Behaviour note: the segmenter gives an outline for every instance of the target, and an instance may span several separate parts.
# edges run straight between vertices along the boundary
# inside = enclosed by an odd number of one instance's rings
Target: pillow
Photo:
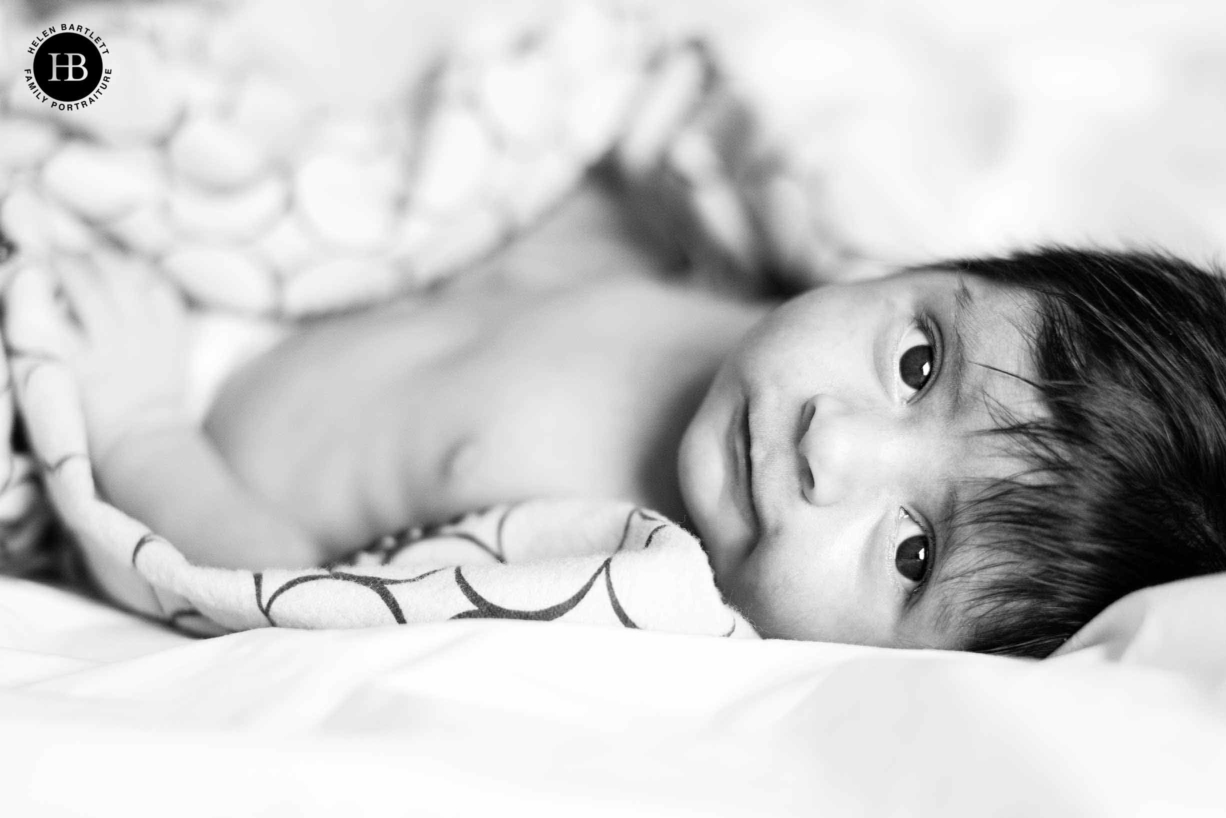
[[[1063,661],[1109,661],[1153,667],[1184,673],[1212,688],[1221,688],[1226,679],[1226,574],[1219,573],[1142,589],[1115,602],[1084,627],[1053,655]]]

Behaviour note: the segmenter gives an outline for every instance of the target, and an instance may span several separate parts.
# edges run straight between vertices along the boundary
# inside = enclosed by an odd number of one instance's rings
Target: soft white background
[[[725,59],[734,81],[756,100],[768,126],[821,178],[819,194],[850,242],[886,260],[910,260],[957,253],[988,252],[1035,241],[1159,245],[1202,261],[1218,256],[1226,238],[1226,5],[1213,1],[1089,0],[1010,3],[963,0],[662,0],[649,7],[674,30],[703,33]],[[470,32],[492,13],[537,18],[565,0],[459,0],[445,4],[406,4],[394,13],[377,0],[305,0],[288,16],[280,0],[265,1],[255,18],[266,31],[295,16],[298,34],[282,45],[320,91],[354,103],[394,91],[395,84],[370,80],[410,74],[434,54],[441,35],[460,23]],[[320,59],[341,49],[344,61]]]

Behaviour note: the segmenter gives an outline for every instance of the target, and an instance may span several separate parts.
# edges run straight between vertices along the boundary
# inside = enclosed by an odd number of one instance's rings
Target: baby
[[[185,408],[185,307],[169,286],[135,272],[64,272],[61,283],[72,314],[62,329],[64,351],[79,379],[98,484],[108,500],[171,540],[195,562],[231,567],[307,566],[333,560],[383,534],[496,504],[543,496],[580,495],[632,500],[678,519],[700,535],[722,592],[765,636],[894,646],[947,648],[1046,656],[1108,603],[1142,586],[1226,568],[1226,321],[1226,285],[1205,272],[1168,256],[1050,249],[1003,258],[945,262],[858,283],[814,289],[779,305],[731,300],[638,274],[650,261],[602,246],[536,262],[570,266],[557,285],[462,288],[310,323],[247,363],[223,383],[201,426]]]

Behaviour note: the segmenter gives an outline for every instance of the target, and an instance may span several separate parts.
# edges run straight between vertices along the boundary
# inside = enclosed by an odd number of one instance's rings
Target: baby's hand
[[[71,314],[61,313],[61,346],[78,382],[92,455],[96,463],[104,462],[111,450],[127,438],[170,425],[190,425],[186,402],[187,334],[186,309],[179,291],[138,262],[112,258],[95,265],[83,262],[67,262],[57,265],[66,305]]]

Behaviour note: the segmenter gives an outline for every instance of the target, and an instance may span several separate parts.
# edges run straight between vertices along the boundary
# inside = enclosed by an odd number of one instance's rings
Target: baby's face
[[[678,462],[685,503],[709,553],[719,587],[765,636],[889,646],[958,647],[957,617],[940,617],[945,587],[925,582],[940,570],[945,535],[940,526],[969,478],[1006,476],[1020,471],[1022,462],[1002,451],[999,436],[973,434],[995,426],[991,412],[994,404],[1030,419],[1040,410],[1036,392],[1017,377],[1034,377],[1027,331],[1033,320],[1033,299],[1022,292],[971,277],[940,271],[904,274],[869,282],[815,289],[781,306],[755,327],[724,364],[683,439]]]

